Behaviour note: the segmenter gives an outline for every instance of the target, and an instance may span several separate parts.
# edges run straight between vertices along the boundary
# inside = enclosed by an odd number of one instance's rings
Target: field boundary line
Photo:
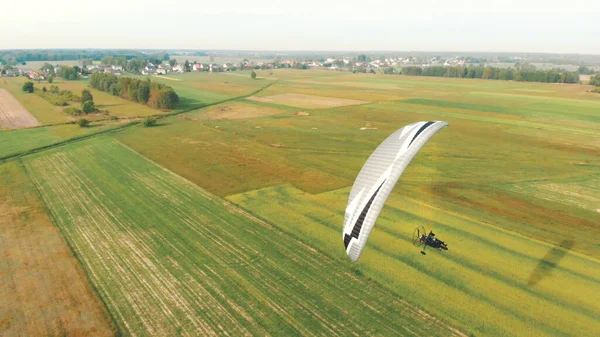
[[[102,305],[105,317],[108,318],[114,333],[113,337],[120,337],[124,335],[119,328],[114,317],[97,289],[91,281],[90,277],[87,271],[83,266],[83,262],[66,237],[63,229],[59,226],[55,215],[52,211],[40,190],[38,185],[32,177],[30,172],[21,158],[18,158],[18,163],[23,169],[29,180],[34,187],[36,194],[42,203],[44,211],[50,218],[53,224],[58,230],[63,243],[67,246],[72,256],[77,262],[78,266],[85,275],[87,283],[91,288],[95,295]]]
[[[140,124],[140,120],[135,120],[117,127],[91,134],[73,137],[59,142],[28,150],[21,152],[8,155],[0,158],[0,164],[1,164],[10,160],[17,159],[29,155],[62,146],[72,143],[89,139],[98,136],[114,132],[118,132],[133,126]],[[268,88],[278,82],[277,80],[250,93],[207,104],[204,104],[183,110],[164,114],[150,115],[150,117],[155,117],[158,119],[162,119],[193,111],[239,99],[254,95]],[[54,124],[52,125],[72,124],[72,122],[64,123]],[[131,117],[132,120],[140,117]],[[38,126],[42,128],[46,126]]]

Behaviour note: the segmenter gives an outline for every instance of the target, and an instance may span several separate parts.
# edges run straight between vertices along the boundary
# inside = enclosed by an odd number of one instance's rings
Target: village
[[[326,58],[297,60],[276,58],[270,61],[259,61],[255,62],[245,59],[238,63],[227,62],[223,63],[212,62],[208,63],[192,61],[179,62],[172,60],[152,63],[148,60],[144,67],[138,71],[129,71],[143,75],[163,75],[190,72],[222,72],[242,70],[264,70],[284,68],[309,69],[321,69],[360,72],[378,72],[385,69],[416,66],[425,68],[431,66],[464,66],[467,62],[466,58],[453,57],[449,58],[435,57],[384,57],[372,59],[363,54],[356,57]],[[41,69],[35,69],[24,67],[16,67],[4,66],[0,76],[9,77],[25,76],[32,80],[45,80],[50,76],[58,73],[63,65],[46,63]],[[83,78],[95,73],[110,73],[118,76],[128,71],[121,65],[97,64],[77,65],[76,72]]]

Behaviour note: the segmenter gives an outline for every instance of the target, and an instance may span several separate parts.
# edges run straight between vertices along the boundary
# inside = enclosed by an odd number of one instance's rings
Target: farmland
[[[0,335],[5,337],[14,336],[113,336],[115,331],[102,304],[89,284],[86,275],[65,244],[58,229],[53,225],[44,205],[20,161],[0,165],[0,257],[0,325]]]
[[[120,330],[126,335],[260,335],[321,334],[333,336],[350,334],[417,335],[452,335],[460,333],[432,318],[387,290],[364,278],[355,276],[347,264],[341,264],[230,204],[149,161],[117,142],[103,137],[25,158],[25,164],[61,230],[79,258],[92,283],[111,312]]]
[[[330,71],[258,70],[258,80],[251,80],[248,72],[183,74],[155,78],[175,88],[186,108],[223,102],[162,119],[155,128],[130,127],[22,158],[64,238],[75,251],[90,281],[123,335],[349,335],[447,335],[463,333],[476,336],[595,336],[600,329],[600,297],[595,289],[600,282],[600,198],[600,96],[589,92],[588,86],[344,73]],[[450,124],[424,147],[404,173],[376,225],[362,258],[352,265],[343,251],[341,232],[348,193],[359,170],[375,147],[397,128],[419,120],[444,120]],[[26,150],[87,132],[60,126],[0,132],[0,153],[12,153],[5,148]],[[431,251],[423,257],[411,242],[412,231],[418,224],[433,229],[451,248],[446,252]]]
[[[5,131],[0,131],[0,160],[6,157],[68,141],[73,139],[92,135],[98,133],[115,129],[126,125],[127,121],[102,121],[90,123],[90,127],[82,128],[74,124],[66,124],[42,127],[15,130]]]
[[[295,116],[288,102],[238,101],[283,110],[279,113],[259,118],[228,120],[211,120],[209,111],[199,110],[170,120],[168,125],[150,130],[129,130],[116,135],[120,141],[198,185],[245,208],[341,262],[346,261],[339,235],[350,185],[371,151],[390,133],[405,124],[419,120],[443,119],[451,126],[437,135],[419,154],[401,179],[402,187],[393,194],[357,267],[366,275],[410,301],[476,335],[594,335],[598,329],[598,299],[591,291],[600,279],[598,273],[600,249],[595,239],[600,235],[598,205],[600,129],[600,100],[583,86],[345,74],[316,72],[313,79],[305,77],[312,72],[279,71],[270,76],[282,75],[279,82],[255,96],[264,97],[289,93],[364,100],[371,104],[328,108],[303,108],[310,116]],[[429,253],[425,261],[409,242],[413,227],[420,224],[435,228],[441,238],[452,245],[448,254]]]
[[[69,120],[67,116],[61,112],[60,108],[53,105],[48,102],[41,97],[30,93],[26,93],[22,91],[22,87],[26,80],[23,78],[0,78],[0,88],[4,89],[14,96],[21,104],[28,111],[35,117],[40,124],[49,124],[65,122]]]
[[[39,124],[35,118],[8,92],[4,89],[0,89],[0,128],[7,128],[11,129],[15,128],[37,126]]]

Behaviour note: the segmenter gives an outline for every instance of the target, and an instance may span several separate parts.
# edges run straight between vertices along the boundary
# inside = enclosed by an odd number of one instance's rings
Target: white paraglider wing
[[[361,170],[350,193],[349,200],[345,215],[343,237],[346,252],[352,261],[357,261],[365,247],[368,238],[385,203],[402,173],[416,154],[431,137],[440,130],[448,126],[447,122],[439,121],[429,121],[410,124],[393,133],[373,152]]]

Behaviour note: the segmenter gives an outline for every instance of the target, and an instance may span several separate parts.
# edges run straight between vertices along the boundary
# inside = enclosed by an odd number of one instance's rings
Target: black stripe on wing
[[[347,248],[350,242],[352,237],[358,239],[361,228],[372,203],[386,180],[385,179],[382,183],[374,193],[367,203],[363,209],[352,230],[351,235],[345,234],[344,241],[345,248]]]
[[[431,125],[435,123],[435,121],[430,121],[426,123],[420,128],[411,141],[408,146],[409,148],[412,143],[419,135],[421,133],[427,128]]]

